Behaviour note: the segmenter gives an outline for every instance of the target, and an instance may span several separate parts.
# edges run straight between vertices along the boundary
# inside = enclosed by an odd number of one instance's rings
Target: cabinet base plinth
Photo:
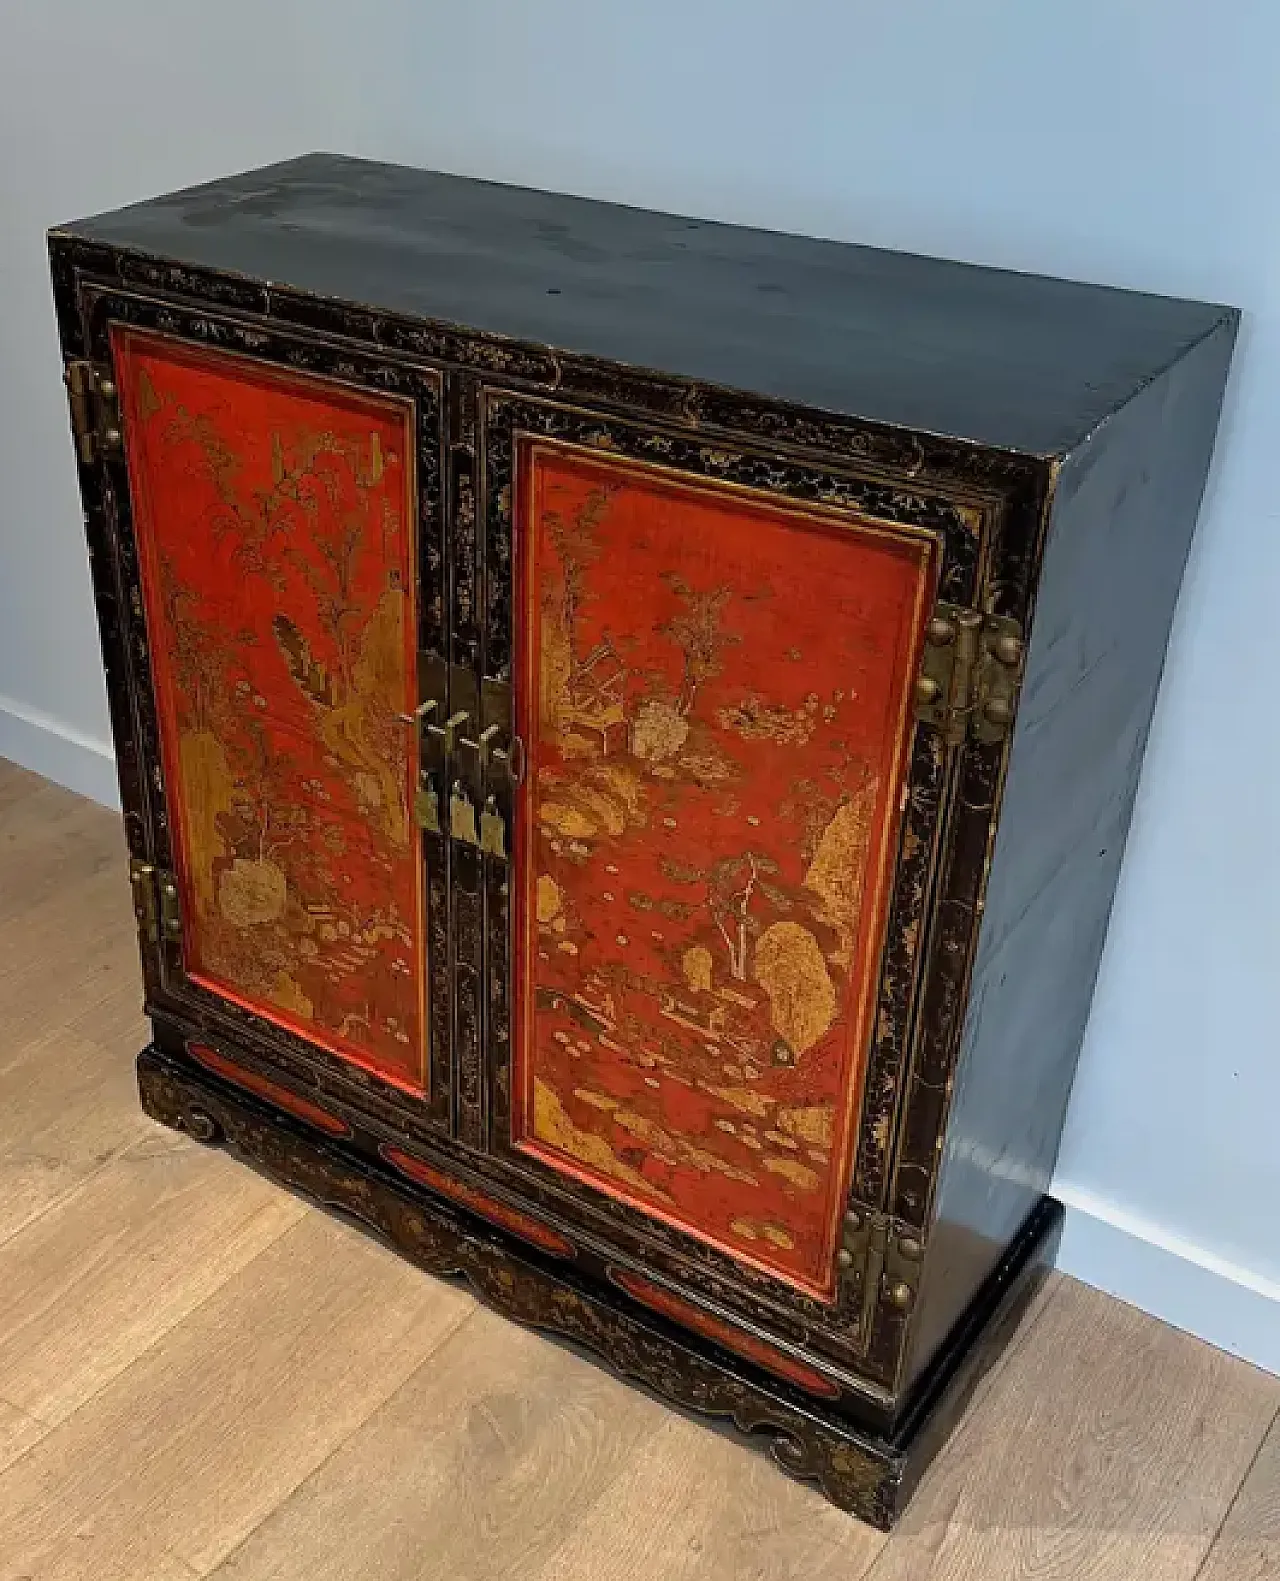
[[[567,1340],[677,1407],[731,1421],[744,1436],[756,1434],[783,1471],[817,1485],[829,1501],[882,1530],[894,1525],[924,1470],[953,1428],[981,1375],[1000,1352],[1051,1264],[1064,1211],[1052,1198],[1042,1200],[961,1321],[900,1418],[898,1430],[885,1434],[857,1428],[837,1413],[630,1301],[621,1291],[578,1277],[572,1268],[539,1256],[520,1241],[448,1204],[335,1140],[321,1136],[207,1075],[148,1047],[138,1058],[142,1106],[149,1116],[206,1143],[215,1143],[295,1192],[379,1238],[411,1262],[436,1276],[464,1279],[481,1299],[505,1316]]]

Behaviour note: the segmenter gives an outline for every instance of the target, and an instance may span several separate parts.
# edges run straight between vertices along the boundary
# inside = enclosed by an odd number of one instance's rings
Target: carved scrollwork
[[[193,1140],[205,1144],[212,1144],[220,1140],[222,1136],[221,1128],[216,1120],[206,1109],[193,1105],[185,1110],[181,1117],[181,1127]]]
[[[679,1406],[731,1421],[742,1433],[762,1436],[774,1461],[791,1476],[817,1484],[830,1501],[874,1524],[887,1527],[896,1513],[902,1452],[835,1420],[822,1421],[812,1405],[791,1406],[785,1389],[760,1386],[653,1323],[633,1317],[610,1292],[590,1293],[509,1249],[499,1233],[471,1229],[445,1205],[427,1204],[328,1144],[306,1138],[181,1074],[150,1049],[138,1059],[143,1107],[152,1118],[209,1141],[218,1140],[283,1183],[377,1235],[424,1270],[442,1277],[462,1279],[487,1303],[510,1319],[572,1339],[623,1374]]]

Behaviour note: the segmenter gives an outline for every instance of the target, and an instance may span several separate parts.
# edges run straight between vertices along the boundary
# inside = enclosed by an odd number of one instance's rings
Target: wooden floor
[[[566,1351],[487,1314],[465,1292],[429,1278],[227,1160],[146,1121],[136,1105],[131,1060],[146,1038],[119,820],[91,804],[0,762],[0,1581],[407,1581],[438,1577],[456,1581],[652,1581],[661,1577],[1034,1581],[1255,1581],[1280,1574],[1280,1382],[1067,1279],[1052,1282],[890,1540],[837,1512],[739,1444],[666,1410]]]

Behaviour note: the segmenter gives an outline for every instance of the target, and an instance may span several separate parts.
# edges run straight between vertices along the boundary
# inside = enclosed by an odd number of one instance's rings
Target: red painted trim
[[[812,1394],[830,1399],[836,1399],[841,1393],[839,1384],[764,1341],[685,1301],[668,1290],[629,1272],[611,1268],[609,1274],[614,1283],[639,1302]]]
[[[290,1089],[256,1072],[239,1065],[205,1043],[191,1041],[186,1044],[187,1051],[198,1063],[223,1078],[251,1092],[308,1124],[333,1136],[351,1136],[351,1128],[346,1122]]]
[[[555,1256],[570,1258],[576,1254],[571,1242],[539,1221],[473,1187],[450,1176],[421,1159],[402,1150],[384,1144],[379,1148],[383,1158],[404,1174]]]

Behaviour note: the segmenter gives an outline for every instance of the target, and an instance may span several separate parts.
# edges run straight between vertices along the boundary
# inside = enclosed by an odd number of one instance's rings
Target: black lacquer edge
[[[927,1379],[918,1406],[891,1434],[862,1432],[819,1408],[792,1389],[631,1302],[613,1286],[583,1279],[514,1238],[332,1141],[315,1139],[299,1124],[149,1047],[138,1058],[141,1104],[150,1117],[207,1143],[217,1142],[273,1179],[385,1242],[428,1273],[464,1280],[483,1301],[510,1319],[560,1337],[676,1406],[731,1422],[746,1437],[761,1433],[773,1460],[789,1475],[815,1484],[832,1503],[882,1529],[890,1529],[925,1466],[951,1430],[980,1378],[1035,1292],[1052,1250],[1062,1209],[1047,1199],[987,1285]]]
[[[939,1401],[948,1395],[965,1360],[979,1345],[989,1345],[994,1354],[1002,1349],[1024,1308],[1009,1300],[1025,1270],[1035,1264],[1043,1280],[1055,1263],[1065,1216],[1063,1204],[1046,1195],[1034,1207],[937,1352],[901,1404],[890,1436],[896,1444],[914,1443],[929,1428]],[[1035,1290],[1027,1291],[1028,1301]]]

